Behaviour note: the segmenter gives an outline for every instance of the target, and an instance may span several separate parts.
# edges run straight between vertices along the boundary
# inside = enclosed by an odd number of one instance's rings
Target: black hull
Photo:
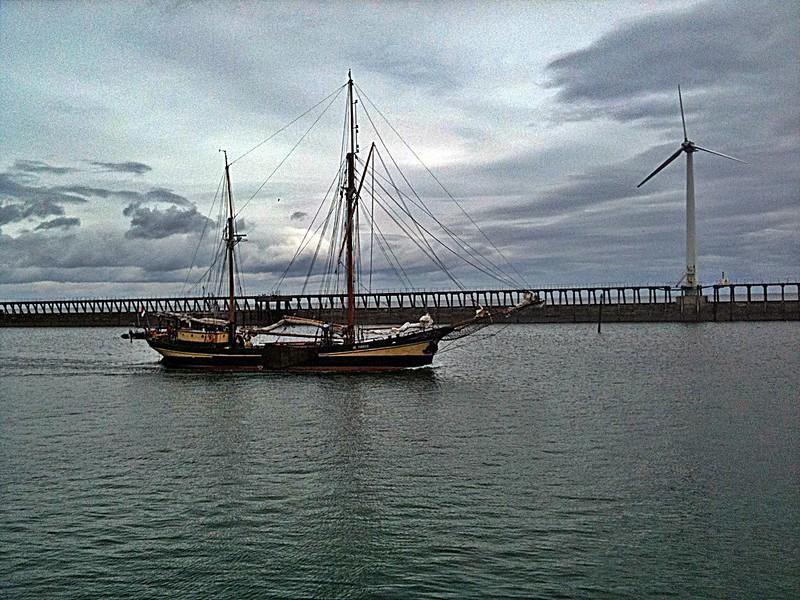
[[[167,367],[230,370],[348,371],[367,371],[396,370],[430,365],[437,350],[439,340],[453,330],[449,326],[428,331],[349,345],[323,346],[316,344],[271,344],[249,348],[234,348],[218,345],[181,342],[160,337],[147,338],[148,344],[162,355],[162,362]]]

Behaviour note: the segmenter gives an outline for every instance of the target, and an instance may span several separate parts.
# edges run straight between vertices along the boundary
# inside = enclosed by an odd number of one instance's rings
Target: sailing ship
[[[164,365],[187,368],[313,371],[347,371],[396,370],[430,365],[443,340],[454,340],[471,334],[500,318],[505,318],[525,308],[543,304],[535,294],[526,291],[517,305],[502,309],[477,308],[474,315],[456,323],[436,324],[426,312],[416,323],[406,323],[401,326],[378,328],[359,323],[356,300],[357,213],[367,165],[365,165],[360,183],[356,185],[357,130],[353,79],[348,73],[346,126],[347,145],[342,191],[344,214],[340,255],[345,268],[346,294],[346,322],[286,316],[267,326],[246,326],[237,323],[236,304],[236,247],[246,236],[237,232],[228,155],[224,152],[225,162],[223,196],[226,212],[223,240],[227,275],[227,318],[193,314],[160,314],[160,326],[145,329],[144,338],[151,348],[160,354]]]

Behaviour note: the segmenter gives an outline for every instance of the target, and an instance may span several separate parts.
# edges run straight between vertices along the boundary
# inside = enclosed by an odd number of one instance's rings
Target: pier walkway
[[[772,283],[734,283],[704,286],[700,301],[682,295],[681,290],[667,286],[546,287],[530,289],[546,302],[543,309],[524,312],[517,319],[526,322],[571,321],[577,322],[603,320],[615,321],[800,320],[800,282],[776,282]],[[225,297],[145,297],[92,299],[0,301],[0,326],[59,326],[128,325],[145,315],[164,312],[227,313],[229,300]],[[377,292],[356,294],[357,309],[368,321],[381,322],[417,319],[425,310],[442,323],[471,315],[479,307],[509,307],[521,301],[526,289],[489,289],[484,290]],[[243,323],[271,323],[286,314],[335,319],[345,309],[346,294],[272,294],[243,296],[236,299],[237,318]]]

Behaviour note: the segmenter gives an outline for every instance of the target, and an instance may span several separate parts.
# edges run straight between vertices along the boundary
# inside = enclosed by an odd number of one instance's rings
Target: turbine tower
[[[673,161],[682,153],[686,152],[686,269],[681,281],[685,281],[684,289],[686,295],[698,295],[700,286],[697,274],[696,253],[695,204],[693,164],[693,154],[699,150],[739,162],[746,162],[739,159],[697,145],[688,139],[680,86],[678,86],[679,99],[684,136],[684,139],[679,149],[667,159],[642,181],[637,188],[643,185]]]

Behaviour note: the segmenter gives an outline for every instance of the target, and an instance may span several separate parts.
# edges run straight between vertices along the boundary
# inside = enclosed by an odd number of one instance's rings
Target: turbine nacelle
[[[643,180],[636,187],[640,187],[678,157],[683,152],[690,154],[698,151],[702,151],[735,161],[744,163],[745,162],[737,158],[712,150],[696,145],[694,142],[688,139],[684,112],[681,93],[679,85],[678,89],[682,123],[684,135],[684,139],[679,149],[667,159]]]

